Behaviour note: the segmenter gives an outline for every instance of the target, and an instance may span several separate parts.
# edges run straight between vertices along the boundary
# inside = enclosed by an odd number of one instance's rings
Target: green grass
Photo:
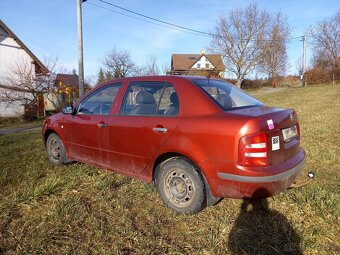
[[[296,109],[300,120],[302,135],[302,147],[307,151],[308,159],[303,175],[312,170],[316,172],[316,181],[312,184],[300,189],[289,190],[273,198],[257,203],[233,199],[225,199],[216,206],[208,208],[196,215],[179,215],[166,208],[162,203],[155,189],[150,185],[130,178],[78,163],[55,167],[48,163],[39,131],[33,131],[0,136],[0,253],[9,254],[303,254],[340,254],[340,210],[339,206],[340,182],[340,86],[323,85],[303,88],[285,88],[273,93],[256,91],[256,96],[269,105]]]

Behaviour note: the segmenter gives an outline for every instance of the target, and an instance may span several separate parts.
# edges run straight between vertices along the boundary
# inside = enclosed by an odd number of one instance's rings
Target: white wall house
[[[201,54],[172,54],[171,61],[171,71],[167,74],[180,75],[196,75],[214,77],[223,77],[223,73],[225,72],[225,67],[220,54],[206,54],[202,50]]]
[[[44,65],[25,45],[6,25],[0,18],[0,101],[0,117],[19,116],[24,114],[24,103],[19,101],[10,103],[3,98],[5,94],[20,96],[20,93],[25,93],[25,89],[24,86],[17,86],[14,81],[18,78],[18,83],[22,83],[13,71],[19,66],[24,66],[32,70],[31,75],[34,76],[45,73],[48,73],[48,69]],[[29,93],[25,94],[29,96]]]
[[[214,69],[215,67],[209,60],[206,56],[202,54],[201,56],[194,64],[191,68],[194,69]]]

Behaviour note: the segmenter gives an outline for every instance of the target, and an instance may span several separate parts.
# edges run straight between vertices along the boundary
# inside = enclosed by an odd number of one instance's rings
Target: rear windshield
[[[241,90],[230,84],[226,82],[219,80],[211,80],[205,79],[207,80],[193,80],[194,84],[195,84],[205,91],[213,100],[225,110],[229,110],[249,107],[260,106],[264,104],[247,94]]]

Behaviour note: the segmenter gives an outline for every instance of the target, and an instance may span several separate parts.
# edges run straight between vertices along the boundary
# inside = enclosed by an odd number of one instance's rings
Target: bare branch
[[[131,59],[130,53],[127,51],[120,51],[115,48],[108,53],[107,53],[103,63],[106,70],[105,71],[107,74],[108,78],[112,77],[114,78],[118,78],[130,76],[132,75],[135,67],[135,64]]]
[[[322,69],[329,73],[331,73],[333,84],[339,75],[340,59],[340,9],[334,16],[324,20],[309,28],[308,33],[311,43],[313,47],[313,57],[314,67]]]
[[[268,38],[270,41],[269,45],[258,65],[260,71],[268,75],[269,78],[275,82],[276,78],[280,75],[284,75],[285,71],[286,71],[288,66],[287,61],[286,42],[288,38],[291,34],[291,30],[289,26],[288,27],[287,17],[280,12],[279,12],[271,17],[271,22],[269,25]]]
[[[9,67],[9,73],[2,80],[2,84],[0,84],[0,101],[10,107],[17,104],[24,105],[28,104],[33,105],[38,105],[39,97],[44,96],[53,106],[55,110],[60,110],[61,104],[61,98],[60,91],[55,86],[55,79],[56,75],[54,73],[57,66],[57,58],[52,56],[48,57],[44,57],[44,63],[50,72],[42,75],[36,74],[34,65],[29,62],[22,60],[17,62],[12,66]]]
[[[157,57],[154,55],[150,55],[147,61],[145,68],[145,75],[159,75],[160,72],[159,69],[157,62]]]
[[[248,73],[253,70],[263,57],[264,54],[269,46],[267,40],[265,40],[268,33],[268,24],[270,20],[270,16],[267,12],[259,10],[256,5],[250,5],[244,9],[234,9],[229,12],[228,16],[220,17],[217,23],[214,34],[217,34],[213,38],[209,50],[212,52],[221,54],[226,57],[224,63],[228,71],[229,71],[235,74],[237,78],[237,85],[239,86]]]

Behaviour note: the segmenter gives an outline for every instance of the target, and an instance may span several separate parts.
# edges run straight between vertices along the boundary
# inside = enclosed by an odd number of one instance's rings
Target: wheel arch
[[[45,147],[46,146],[47,138],[48,138],[50,134],[55,133],[61,140],[61,138],[57,131],[53,129],[50,128],[46,130],[45,131],[43,135],[44,143]]]
[[[176,157],[183,157],[188,158],[183,155],[179,153],[173,152],[167,152],[162,154],[157,157],[153,164],[152,171],[152,182],[156,181],[155,180],[155,176],[158,165],[163,162],[171,158]]]
[[[195,168],[201,176],[204,184],[205,192],[207,201],[207,205],[211,199],[212,195],[211,191],[210,186],[204,173],[200,167],[192,160],[187,156],[179,153],[173,152],[168,152],[160,155],[157,158],[154,162],[152,172],[152,181],[154,184],[155,180],[155,176],[157,168],[159,165],[161,163],[171,158],[177,157],[181,157],[193,164]]]

